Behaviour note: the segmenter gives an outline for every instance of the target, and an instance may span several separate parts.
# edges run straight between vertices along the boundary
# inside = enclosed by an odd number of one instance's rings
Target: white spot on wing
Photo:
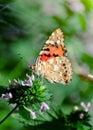
[[[55,65],[54,66],[54,71],[58,71],[59,70],[59,66]]]
[[[52,32],[52,36],[55,36],[54,32],[53,34]]]
[[[57,44],[60,44],[60,40],[57,40]]]
[[[53,64],[54,60],[53,58],[51,59],[49,59],[49,63],[52,64]]]
[[[54,45],[54,41],[48,40],[47,39],[46,44],[50,44]]]

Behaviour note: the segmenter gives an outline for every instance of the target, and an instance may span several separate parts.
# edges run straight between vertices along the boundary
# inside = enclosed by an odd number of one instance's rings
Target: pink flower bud
[[[42,113],[46,110],[49,110],[50,109],[48,105],[44,102],[42,102],[40,109],[40,113]]]

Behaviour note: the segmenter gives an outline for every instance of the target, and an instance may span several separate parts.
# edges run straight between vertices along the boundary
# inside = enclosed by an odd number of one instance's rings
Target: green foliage
[[[56,127],[59,130],[63,129],[66,130],[84,130],[82,129],[86,130],[90,130],[92,129],[92,125],[90,125],[89,120],[90,122],[90,117],[88,113],[82,110],[74,111],[69,114],[70,115],[64,114],[60,109],[59,111],[58,107],[52,104],[50,108],[51,108],[51,109],[47,111],[43,114],[42,115],[38,112],[37,111],[38,115],[37,118],[33,120],[31,120],[31,118],[26,111],[22,109],[19,114],[14,114],[14,117],[24,123],[25,121],[25,124],[28,129],[37,130],[48,130],[46,129],[50,130],[52,129],[56,130]],[[83,115],[83,116],[81,119],[80,116],[82,113]]]
[[[82,57],[81,57],[83,62],[87,64],[91,71],[93,68],[93,63],[89,61],[93,61],[93,56],[88,55],[87,53],[83,53]]]
[[[10,83],[8,87],[5,88],[3,87],[0,88],[0,95],[2,96],[4,94],[3,98],[4,97],[9,99],[9,103],[12,104],[16,104],[20,107],[21,106],[25,106],[32,105],[38,102],[39,103],[40,101],[40,103],[49,99],[50,97],[49,93],[48,95],[48,91],[47,89],[42,83],[39,79],[39,78],[36,80],[37,79],[33,80],[31,78],[30,76],[29,79],[24,81],[20,81],[19,79],[19,81],[15,80],[14,83]]]

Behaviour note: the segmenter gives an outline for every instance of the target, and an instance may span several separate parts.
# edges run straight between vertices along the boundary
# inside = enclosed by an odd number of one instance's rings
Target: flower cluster
[[[33,75],[29,76],[28,74],[26,75],[27,79],[23,81],[19,80],[14,80],[13,84],[9,79],[9,86],[8,86],[6,91],[4,93],[3,92],[1,97],[7,99],[8,99],[9,103],[11,104],[15,104],[20,108],[18,109],[22,108],[26,110],[28,112],[29,112],[31,118],[34,119],[36,118],[36,114],[32,108],[31,108],[32,106],[37,104],[37,103],[42,105],[38,105],[40,106],[39,111],[40,114],[44,113],[44,111],[49,109],[49,106],[44,102],[48,100],[49,100],[50,96],[47,89],[42,83],[40,80],[41,79],[35,79],[35,76]]]
[[[74,106],[74,110],[77,111],[81,111],[79,114],[79,118],[82,119],[84,118],[86,112],[87,114],[91,106],[91,103],[89,101],[86,105],[83,101],[80,103],[80,107],[76,106]],[[82,110],[83,110],[83,111],[82,112]]]
[[[49,110],[50,109],[48,105],[49,104],[47,104],[44,102],[42,102],[39,110],[39,113],[42,114],[46,111],[44,110]],[[28,111],[30,115],[30,116],[32,119],[36,119],[36,114],[34,110],[33,112],[33,110],[28,108],[25,106],[24,105],[24,109]]]
[[[89,102],[86,104],[82,101],[80,104],[81,108],[86,112],[88,112],[91,106],[91,102]],[[80,107],[76,106],[74,106],[74,110],[77,111],[75,110],[80,110]]]
[[[33,82],[35,79],[34,75],[30,76],[27,74],[26,75],[28,79],[28,80],[23,81],[21,82],[22,86],[32,86],[33,84]]]

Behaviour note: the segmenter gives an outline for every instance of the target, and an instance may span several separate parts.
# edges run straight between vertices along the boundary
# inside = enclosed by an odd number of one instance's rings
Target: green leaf
[[[79,14],[78,13],[79,22],[80,20],[81,27],[83,31],[86,29],[86,20],[84,16],[85,15]]]

